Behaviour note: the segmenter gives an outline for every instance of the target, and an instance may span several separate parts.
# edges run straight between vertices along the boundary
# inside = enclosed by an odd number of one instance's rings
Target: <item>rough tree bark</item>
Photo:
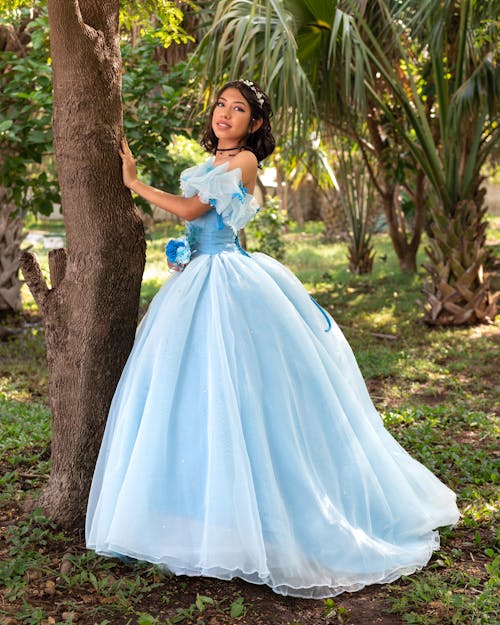
[[[27,282],[43,314],[49,376],[49,396],[52,415],[52,465],[50,477],[40,501],[45,512],[63,527],[77,527],[83,522],[90,482],[111,398],[132,344],[137,320],[140,284],[145,260],[145,244],[142,224],[128,191],[122,184],[118,146],[122,133],[121,74],[118,22],[119,0],[48,0],[54,82],[54,144],[67,238],[67,250],[56,250],[49,255],[51,289],[47,286],[35,257],[27,252],[22,256],[22,268]]]

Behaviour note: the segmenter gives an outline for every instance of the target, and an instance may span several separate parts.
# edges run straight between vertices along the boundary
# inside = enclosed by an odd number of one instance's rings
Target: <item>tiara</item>
[[[264,103],[264,97],[262,93],[257,88],[253,82],[249,80],[242,80],[241,82],[250,88],[254,93],[261,108],[263,107]]]

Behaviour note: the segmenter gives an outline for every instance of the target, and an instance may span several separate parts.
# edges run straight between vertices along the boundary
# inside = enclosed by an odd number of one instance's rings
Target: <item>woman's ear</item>
[[[257,131],[261,127],[263,123],[263,119],[258,119],[252,118],[250,125],[250,133],[253,133]]]

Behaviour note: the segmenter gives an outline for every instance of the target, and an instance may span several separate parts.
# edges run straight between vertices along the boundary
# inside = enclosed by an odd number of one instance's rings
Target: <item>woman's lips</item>
[[[226,123],[227,122],[218,121],[217,123],[216,121],[216,126],[219,128],[223,129],[227,129],[231,128],[230,124]]]

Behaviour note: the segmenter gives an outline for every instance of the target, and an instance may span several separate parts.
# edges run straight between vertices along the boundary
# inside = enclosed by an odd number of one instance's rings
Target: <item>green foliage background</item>
[[[141,172],[146,180],[169,191],[177,192],[179,172],[194,163],[195,159],[189,149],[183,154],[168,151],[175,135],[187,134],[186,121],[191,94],[195,83],[193,72],[182,63],[167,73],[162,71],[156,57],[158,46],[167,45],[173,41],[182,42],[188,40],[181,26],[182,12],[170,2],[127,3],[122,16],[124,26],[144,23],[141,37],[134,45],[124,36],[122,51],[124,73],[123,78],[124,128],[132,148],[139,157]],[[24,56],[5,51],[0,58],[0,73],[3,82],[0,106],[0,144],[4,158],[0,159],[0,178],[8,193],[7,201],[13,200],[19,213],[50,214],[60,199],[53,155],[51,119],[52,115],[52,74],[50,60],[48,19],[43,6],[34,20],[23,2],[2,5],[14,12],[3,16],[3,22],[28,20],[27,31],[31,38]],[[161,9],[157,22],[151,22],[151,12],[155,7]],[[149,203],[137,198],[137,202],[146,211],[151,211]],[[198,123],[195,119],[188,132],[198,133]]]
[[[0,58],[0,75],[2,79],[2,97],[0,101],[0,143],[2,154],[0,161],[0,177],[3,185],[8,191],[7,201],[12,200],[22,215],[29,211],[50,214],[55,203],[60,201],[52,157],[52,73],[49,58],[48,25],[46,16],[40,15],[30,23],[31,41],[27,56],[21,56],[12,52],[3,52]]]

